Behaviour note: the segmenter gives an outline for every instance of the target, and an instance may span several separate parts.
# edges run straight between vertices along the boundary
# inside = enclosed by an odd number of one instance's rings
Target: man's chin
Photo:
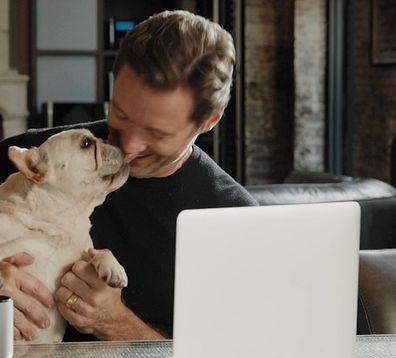
[[[130,175],[130,177],[138,179],[146,179],[150,178],[150,176],[146,174],[139,173],[133,172],[131,170]]]
[[[172,165],[161,163],[156,163],[149,166],[139,168],[138,166],[134,166],[132,163],[130,166],[130,176],[136,178],[140,179],[155,178],[166,177],[174,173],[177,169]]]
[[[141,169],[131,166],[130,169],[130,176],[135,178],[142,179],[150,178],[155,177],[157,170],[153,168],[147,168]]]

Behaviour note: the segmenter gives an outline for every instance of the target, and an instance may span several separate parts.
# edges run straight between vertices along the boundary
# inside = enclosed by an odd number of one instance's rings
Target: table
[[[14,345],[14,358],[56,358],[73,357],[100,358],[105,357],[114,358],[118,357],[161,358],[172,358],[172,340],[165,340],[163,341],[149,341],[133,342],[124,341],[116,342],[91,342],[69,343],[64,343],[52,345],[48,344],[28,345],[24,346],[18,345]]]
[[[172,340],[163,340],[165,341],[135,342],[95,342],[73,343],[65,343],[53,345],[37,345],[15,346],[14,352],[14,358],[41,358],[90,357],[94,358],[109,357],[122,357],[157,358],[172,358]],[[357,336],[357,351],[356,358],[381,358],[396,357],[396,335],[372,335],[370,336]]]
[[[357,336],[357,351],[356,358],[381,358],[396,357],[396,335],[368,335],[366,336]]]

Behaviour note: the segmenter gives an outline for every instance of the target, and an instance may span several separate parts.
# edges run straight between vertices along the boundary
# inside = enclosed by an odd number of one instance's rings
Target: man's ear
[[[200,132],[203,133],[210,132],[208,131],[212,130],[215,125],[219,122],[223,115],[224,111],[224,109],[222,109],[214,113],[208,118],[200,125]]]
[[[47,156],[45,152],[36,147],[32,147],[31,149],[21,148],[16,146],[12,146],[8,148],[8,155],[9,159],[13,162],[19,171],[28,179],[36,183],[42,183],[45,181],[47,172],[48,165],[48,160]]]

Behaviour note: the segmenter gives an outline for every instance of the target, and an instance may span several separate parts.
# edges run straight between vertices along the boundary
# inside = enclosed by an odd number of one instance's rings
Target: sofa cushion
[[[339,201],[362,200],[378,198],[396,197],[396,189],[387,183],[374,179],[365,179],[359,178],[349,181],[345,181],[333,183],[297,183],[275,184],[255,186],[246,186],[247,190],[256,198],[260,205],[292,204],[305,203],[310,203]]]
[[[313,203],[339,201],[356,201],[360,204],[361,210],[361,229],[360,248],[365,249],[396,248],[396,189],[392,186],[379,180],[358,178],[354,180],[331,183],[296,183],[278,184],[254,186],[247,186],[246,188],[261,205],[271,205],[292,204]]]

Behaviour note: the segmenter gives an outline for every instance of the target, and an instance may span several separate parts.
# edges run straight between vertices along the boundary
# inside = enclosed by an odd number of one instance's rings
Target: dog
[[[127,180],[129,172],[120,149],[104,142],[85,129],[63,131],[48,138],[41,146],[28,149],[11,146],[8,150],[9,159],[14,163],[19,172],[10,175],[0,187],[0,260],[23,251],[33,256],[36,261],[23,269],[37,277],[54,293],[59,285],[60,279],[75,261],[85,257],[88,249],[94,247],[89,232],[91,223],[89,218],[95,207],[103,203],[107,194],[121,187]],[[127,286],[126,272],[109,250],[103,250],[92,258],[91,262],[100,277],[111,286],[123,288]],[[32,343],[56,343],[61,341],[64,335],[66,324],[57,309],[49,311],[51,324],[48,329],[39,330],[37,339]],[[4,286],[3,295],[7,292]]]

